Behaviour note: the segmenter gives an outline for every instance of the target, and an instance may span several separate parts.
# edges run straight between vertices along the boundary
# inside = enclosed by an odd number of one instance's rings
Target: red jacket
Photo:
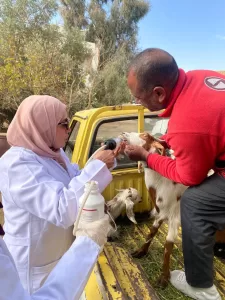
[[[174,181],[190,186],[196,185],[202,182],[207,176],[208,171],[215,167],[215,160],[225,160],[225,76],[213,71],[204,70],[185,72],[180,70],[178,81],[168,102],[166,109],[161,115],[163,117],[170,117],[167,134],[165,139],[170,148],[174,150],[175,160],[155,154],[150,154],[147,160],[148,166],[162,175]]]

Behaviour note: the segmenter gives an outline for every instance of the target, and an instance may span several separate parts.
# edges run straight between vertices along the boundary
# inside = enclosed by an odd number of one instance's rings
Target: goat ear
[[[135,221],[135,216],[133,210],[134,203],[129,199],[129,198],[125,200],[126,208],[126,213],[129,220],[135,224],[137,224],[136,219]]]
[[[153,144],[153,145],[156,149],[158,153],[159,154],[163,156],[165,156],[166,152],[165,154],[166,150],[165,149],[159,142],[155,141]]]

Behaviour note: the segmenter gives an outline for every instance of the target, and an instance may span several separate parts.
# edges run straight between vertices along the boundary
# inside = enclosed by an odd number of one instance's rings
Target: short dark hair
[[[151,89],[156,86],[163,86],[161,87],[172,89],[177,81],[179,72],[177,64],[174,58],[167,52],[163,50],[156,48],[149,48],[139,53],[139,54],[134,57],[129,66],[128,72],[133,71],[137,77],[139,88],[144,91],[147,91]]]

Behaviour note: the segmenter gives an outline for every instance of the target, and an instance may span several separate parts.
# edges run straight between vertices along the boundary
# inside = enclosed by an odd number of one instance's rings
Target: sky
[[[178,64],[178,66],[186,71],[197,69],[225,70],[225,0],[177,0],[150,0],[151,8],[148,14],[139,22],[139,49],[143,50],[144,48],[155,47],[163,49],[173,55]]]

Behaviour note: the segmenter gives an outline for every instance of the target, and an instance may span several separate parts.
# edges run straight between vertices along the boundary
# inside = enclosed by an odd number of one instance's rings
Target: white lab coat
[[[2,238],[0,238],[0,300],[73,300],[79,299],[84,289],[88,279],[97,259],[100,248],[97,244],[87,237],[83,237],[79,236],[70,248],[64,255],[50,274],[42,287],[36,292],[30,296],[27,291],[24,290],[21,283],[12,257],[9,252]],[[83,255],[85,251],[86,255]]]
[[[83,193],[85,183],[90,180],[96,180],[99,184],[100,191],[103,191],[106,186],[111,182],[112,176],[104,163],[98,160],[94,160],[87,165],[81,172],[77,165],[72,165],[62,150],[62,154],[65,158],[68,172],[60,165],[55,160],[39,156],[30,150],[19,147],[11,147],[0,159],[0,189],[2,193],[5,221],[4,229],[5,233],[4,239],[11,254],[15,262],[23,287],[31,294],[41,287],[48,275],[55,266],[64,253],[68,250],[73,241],[72,228],[78,212],[78,199]]]

